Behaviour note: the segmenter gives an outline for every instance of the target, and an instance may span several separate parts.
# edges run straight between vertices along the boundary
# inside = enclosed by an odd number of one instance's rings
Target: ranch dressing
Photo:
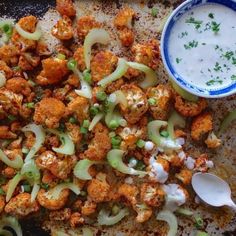
[[[183,14],[173,27],[170,37],[168,47],[171,63],[174,67],[175,71],[185,80],[189,83],[201,88],[209,87],[211,89],[216,89],[229,86],[231,84],[236,83],[236,24],[236,12],[227,7],[217,4],[206,4],[196,7],[190,11]]]
[[[155,178],[157,182],[161,183],[165,183],[167,180],[169,176],[168,172],[166,172],[161,164],[157,162],[154,156],[153,155],[150,159],[151,172],[149,174],[150,177]]]

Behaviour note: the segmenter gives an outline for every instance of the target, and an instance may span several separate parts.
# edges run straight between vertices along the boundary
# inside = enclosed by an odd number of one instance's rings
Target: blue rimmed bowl
[[[200,6],[204,4],[211,3],[215,3],[220,4],[229,8],[236,11],[236,0],[188,0],[184,2],[174,10],[168,19],[165,25],[162,33],[161,42],[161,54],[164,65],[171,79],[175,82],[181,87],[185,90],[193,94],[201,97],[212,98],[218,98],[228,96],[236,93],[236,81],[228,86],[223,85],[216,89],[206,86],[205,88],[199,87],[189,83],[184,77],[177,73],[170,59],[169,48],[169,41],[170,37],[173,27],[177,21],[181,18],[184,13],[191,11],[195,7]]]

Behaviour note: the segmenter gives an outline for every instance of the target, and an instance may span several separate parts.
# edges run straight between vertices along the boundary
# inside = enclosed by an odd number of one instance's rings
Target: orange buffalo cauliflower
[[[78,121],[79,121],[81,125],[82,123],[85,119],[88,119],[89,115],[89,103],[88,99],[80,96],[78,96],[74,99],[68,104],[66,109],[67,115],[74,114],[76,115]]]
[[[125,118],[129,123],[133,124],[139,121],[146,112],[148,109],[148,102],[145,93],[137,86],[133,84],[127,84],[123,86],[122,85],[121,90],[124,94],[126,98],[128,103],[128,107],[127,108],[121,107],[121,111]]]
[[[40,85],[49,85],[58,83],[62,80],[64,76],[68,74],[67,61],[56,58],[49,58],[42,60],[42,65],[43,69],[37,77],[36,79],[36,83],[37,83]]]
[[[181,97],[181,96],[177,94],[176,93],[174,97],[175,101],[174,105],[176,110],[182,115],[186,117],[191,117],[199,115],[207,106],[207,102],[205,98],[199,98],[197,102],[194,102],[188,101]]]
[[[61,19],[60,18],[54,27],[53,27],[51,31],[52,35],[56,37],[57,39],[64,40],[68,40],[72,38],[73,37],[73,33],[72,22],[70,18],[68,16],[64,15]]]
[[[175,177],[179,180],[185,185],[189,185],[191,182],[192,176],[193,174],[191,170],[186,169],[182,169],[179,173],[175,174]]]
[[[81,71],[83,71],[87,68],[86,67],[84,59],[84,54],[83,47],[78,47],[75,52],[73,56],[73,57],[77,62],[78,69]]]
[[[96,178],[91,180],[88,185],[87,189],[88,195],[91,199],[93,201],[96,203],[107,201],[110,193],[111,189],[110,185],[108,184],[106,178],[107,178],[106,174],[99,172],[96,176]]]
[[[4,125],[5,126],[1,125],[0,128],[0,139],[13,139],[17,138],[17,135],[14,133],[10,131],[9,127]]]
[[[0,215],[3,211],[5,206],[5,197],[1,195],[0,196]]]
[[[144,44],[135,44],[132,48],[131,50],[134,55],[134,61],[144,64],[148,66],[154,70],[157,69],[157,68],[160,63],[160,57],[159,44],[157,40],[154,39]]]
[[[12,45],[5,45],[1,47],[0,48],[0,59],[6,63],[6,64],[15,66],[16,65],[17,65],[20,53],[19,49],[16,46]]]
[[[109,131],[105,126],[100,123],[98,123],[93,130],[94,136],[89,144],[88,148],[82,155],[83,158],[87,158],[91,160],[99,161],[105,159],[108,152],[111,148],[111,143],[109,135]]]
[[[118,59],[114,54],[109,51],[100,51],[92,58],[91,63],[91,73],[92,79],[94,82],[98,82],[104,78],[106,76],[107,76],[112,73],[115,69]]]
[[[50,198],[52,197],[48,196],[48,191],[47,193],[44,189],[40,189],[37,196],[37,200],[41,206],[50,210],[58,210],[64,207],[68,199],[70,191],[67,189],[62,190],[60,194],[58,199]],[[50,190],[49,191],[50,193]]]
[[[191,136],[193,140],[198,141],[201,139],[202,135],[206,134],[211,131],[212,131],[213,127],[213,119],[211,114],[207,112],[205,113],[203,113],[194,118],[191,125]]]
[[[133,21],[135,18],[136,14],[134,10],[128,7],[124,7],[126,8],[121,9],[115,17],[114,22],[114,24],[118,31],[119,39],[120,39],[123,46],[129,46],[133,44],[134,40],[134,33],[132,29],[132,25]]]
[[[20,55],[18,65],[22,70],[26,71],[28,71],[32,70],[39,65],[40,61],[40,57],[32,53],[28,52],[23,52],[25,53],[21,53],[21,57]]]
[[[210,132],[206,140],[205,139],[205,144],[206,144],[208,148],[212,148],[213,149],[219,147],[221,144],[221,140],[218,138],[217,137],[214,133],[215,132]]]
[[[123,84],[124,86],[124,79],[122,78],[119,79],[107,85],[107,87],[105,89],[106,93],[110,94],[120,89]]]
[[[148,220],[150,220],[148,219],[152,216],[152,212],[153,212],[151,208],[145,204],[136,204],[136,207],[135,205],[134,209],[137,213],[136,220],[138,223],[142,223]]]
[[[56,0],[56,9],[61,15],[62,16],[66,15],[64,16],[72,17],[76,15],[76,11],[72,0]]]
[[[21,36],[16,30],[17,29],[13,29],[13,33],[11,39],[12,43],[20,50],[24,52],[25,51],[29,50],[36,49],[37,43],[37,41],[33,40],[27,39]],[[18,23],[22,29],[30,33],[33,33],[36,29],[37,21],[38,21],[36,17],[31,15],[21,18],[18,22]]]
[[[162,205],[165,199],[165,193],[159,185],[155,183],[143,183],[141,187],[141,200],[146,204],[149,206],[156,207],[158,207]]]
[[[87,216],[92,214],[96,212],[97,204],[94,202],[90,200],[87,200],[81,208],[81,212],[82,214]]]
[[[66,108],[64,104],[61,101],[54,98],[43,98],[40,102],[35,105],[35,112],[33,118],[36,124],[44,124],[49,128],[56,128],[59,126],[59,122],[62,117],[64,116]]]
[[[44,152],[36,158],[36,165],[42,169],[46,169],[50,171],[53,175],[60,179],[66,179],[71,172],[73,168],[76,163],[77,159],[75,156],[66,156],[62,158],[59,158],[54,152],[50,151],[46,151]]]
[[[196,171],[207,172],[210,167],[211,169],[214,165],[212,161],[208,160],[208,155],[206,154],[202,154],[197,158],[195,160],[195,165],[194,170]]]
[[[160,85],[148,89],[147,92],[147,98],[150,99],[149,105],[149,109],[152,115],[155,119],[161,120],[165,120],[167,119],[170,108],[171,103],[172,95],[171,89],[166,85],[160,84]]]
[[[81,213],[77,212],[74,213],[73,212],[70,218],[70,225],[73,229],[74,228],[85,223],[85,222],[84,218],[81,216]]]
[[[0,70],[2,73],[3,71],[6,78],[7,79],[11,78],[13,76],[13,72],[11,68],[7,65],[5,61],[1,60],[0,61]]]
[[[127,184],[122,184],[118,189],[118,194],[122,197],[123,197],[133,206],[135,206],[137,203],[137,197],[139,193],[139,191],[137,187],[133,185]]]
[[[8,80],[7,81],[5,86],[6,88],[7,89],[13,92],[18,94],[22,94],[26,96],[29,96],[31,92],[31,89],[30,85],[27,80],[24,79],[20,77],[14,77]]]
[[[11,199],[6,205],[5,208],[5,212],[9,214],[18,216],[23,217],[38,211],[39,209],[39,205],[37,201],[35,201],[31,202],[31,194],[27,193],[21,193]]]
[[[64,208],[64,209],[53,211],[49,213],[49,216],[50,220],[57,221],[62,221],[69,220],[71,216],[71,209],[69,208]]]
[[[82,139],[82,134],[80,132],[80,127],[78,125],[74,124],[68,122],[68,123],[65,124],[67,129],[67,132],[70,137],[75,144],[77,143],[81,143],[80,142]]]
[[[91,29],[97,28],[101,28],[102,26],[103,25],[99,22],[97,22],[93,16],[84,16],[80,18],[79,18],[77,22],[77,32],[78,36],[80,39],[84,39],[87,34],[88,34]]]

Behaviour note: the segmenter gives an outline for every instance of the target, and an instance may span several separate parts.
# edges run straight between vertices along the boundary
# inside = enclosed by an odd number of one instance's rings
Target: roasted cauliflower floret
[[[26,71],[28,71],[32,70],[39,65],[40,61],[40,57],[32,53],[26,52],[22,53],[21,52],[21,57],[20,55],[18,65],[22,70]]]
[[[15,77],[13,78],[12,78],[8,80],[7,81],[5,86],[6,88],[7,89],[15,93],[19,94],[23,94],[25,96],[29,96],[31,92],[30,83],[29,85],[28,81],[20,77]]]
[[[161,84],[156,87],[149,88],[147,91],[147,96],[150,102],[149,103],[149,109],[152,115],[155,119],[162,120],[166,120],[168,115],[171,103],[172,95],[171,89],[167,86]]]
[[[217,136],[213,133],[215,132],[210,132],[206,140],[205,139],[205,144],[206,144],[208,148],[212,148],[213,149],[219,147],[221,144],[221,139],[217,138]]]
[[[66,15],[64,16],[72,17],[76,15],[76,11],[72,0],[56,0],[56,9],[61,15],[62,16]]]
[[[193,174],[191,170],[186,169],[182,169],[179,173],[175,174],[175,177],[179,180],[185,185],[189,185],[191,182],[192,176]]]
[[[187,117],[191,117],[199,115],[207,106],[207,102],[205,98],[199,98],[197,102],[194,102],[188,101],[181,97],[181,96],[177,94],[176,93],[174,97],[175,101],[174,105],[176,110],[183,116]]]
[[[13,66],[17,65],[18,61],[18,57],[19,57],[20,53],[19,49],[16,46],[12,45],[5,45],[1,47],[0,48],[0,59],[6,63],[8,65],[13,65]]]
[[[107,85],[107,87],[105,89],[106,93],[110,94],[120,89],[124,84],[125,83],[123,78],[121,78]]]
[[[58,39],[63,40],[68,40],[72,38],[73,37],[73,33],[72,22],[70,18],[68,16],[64,15],[61,20],[60,18],[54,27],[53,27],[51,31],[52,35]]]
[[[0,72],[4,72],[4,74],[6,78],[7,79],[11,78],[13,76],[13,72],[11,68],[7,65],[5,61],[0,60]]]
[[[148,66],[154,70],[157,69],[157,68],[160,63],[160,57],[159,44],[157,40],[154,39],[144,44],[137,44],[133,46],[131,50],[134,55],[134,59],[136,62],[144,64]]]
[[[80,96],[78,96],[70,102],[67,106],[66,111],[68,115],[73,114],[75,114],[77,118],[78,122],[79,121],[81,125],[82,123],[85,119],[88,119],[89,115],[89,103],[88,99],[85,98]]]
[[[89,183],[87,189],[88,195],[91,199],[93,201],[96,203],[107,201],[108,199],[111,188],[106,179],[107,178],[106,174],[100,172],[100,173],[97,174],[95,179],[92,179]]]
[[[2,171],[2,175],[3,175],[8,178],[9,178],[9,179],[14,177],[16,174],[16,170],[13,168],[8,166]]]
[[[60,158],[56,156],[56,154],[51,151],[46,151],[44,152],[36,158],[36,165],[41,168],[49,170],[52,174],[58,178],[62,179],[66,179],[71,172],[73,168],[76,163],[77,159],[75,156],[66,156],[60,159]]]
[[[141,200],[146,204],[149,206],[156,207],[158,207],[162,205],[165,199],[165,192],[161,189],[159,185],[155,183],[156,184],[150,183],[143,183],[141,187]]]
[[[38,191],[37,199],[40,205],[50,210],[58,210],[64,207],[68,199],[70,191],[67,189],[62,190],[60,194],[58,199],[54,199],[47,196],[48,192],[47,193],[44,189],[40,189],[39,193]]]
[[[126,98],[128,103],[128,107],[127,108],[121,107],[122,114],[123,114],[125,118],[129,123],[134,124],[139,121],[144,114],[145,114],[148,109],[148,102],[146,96],[142,90],[137,86],[132,84],[127,84],[121,87],[121,91],[123,92]]]
[[[89,144],[88,148],[82,155],[83,158],[87,158],[91,160],[99,161],[105,159],[106,157],[107,152],[111,149],[111,143],[109,135],[109,131],[105,126],[100,123],[98,123],[93,130],[94,136]]]
[[[93,16],[84,16],[80,18],[79,19],[77,22],[77,32],[78,36],[80,39],[84,39],[87,34],[88,34],[91,29],[97,28],[101,28],[102,26],[103,25],[99,22],[97,22]]]
[[[100,51],[92,58],[91,63],[91,73],[92,79],[94,82],[98,82],[104,78],[106,76],[107,76],[112,73],[115,69],[118,59],[114,54],[109,51]]]
[[[6,205],[5,207],[5,211],[6,213],[22,217],[26,216],[39,210],[39,204],[35,201],[31,202],[31,194],[27,193],[21,193],[11,199]]]
[[[195,163],[194,170],[203,172],[207,172],[210,167],[211,169],[214,165],[212,161],[208,160],[208,155],[206,154],[201,154],[196,160],[195,158]]]
[[[133,206],[135,206],[137,203],[137,197],[139,193],[139,191],[137,187],[133,185],[127,184],[122,184],[118,189],[118,194],[122,197],[123,197]]]
[[[59,83],[63,78],[68,73],[67,62],[66,60],[62,60],[57,58],[49,58],[42,60],[42,65],[43,69],[38,76],[37,75],[36,82],[40,85],[49,85]]]
[[[66,108],[64,104],[61,101],[54,98],[43,98],[40,102],[35,105],[35,112],[33,118],[36,124],[44,124],[49,128],[56,128],[59,126],[59,122],[62,117],[64,116]]]
[[[81,213],[84,215],[88,216],[96,212],[97,204],[94,202],[90,200],[87,200],[81,208]]]
[[[67,132],[70,137],[75,144],[77,143],[81,143],[80,142],[82,139],[82,134],[80,132],[80,127],[78,125],[70,123],[66,123]]]
[[[0,215],[3,211],[5,206],[5,197],[0,195]]]
[[[16,30],[17,29],[13,29],[13,33],[11,39],[12,43],[19,49],[22,51],[26,51],[30,49],[35,49],[37,45],[37,41],[33,40],[27,39],[21,36]],[[21,18],[18,22],[18,23],[21,27],[24,30],[28,32],[33,33],[36,29],[37,21],[38,21],[36,17],[31,15]]]
[[[198,141],[201,139],[202,135],[206,134],[211,131],[212,131],[213,127],[213,119],[211,114],[207,112],[202,114],[201,114],[194,118],[191,125],[191,136],[193,140]]]
[[[17,138],[17,135],[15,133],[11,132],[11,131],[8,126],[2,126],[1,124],[0,129],[0,139],[13,139]]]
[[[83,47],[78,47],[75,52],[73,56],[73,57],[77,62],[78,69],[81,71],[83,71],[87,68],[86,67],[84,59],[84,54]]]
[[[119,37],[123,46],[129,46],[133,44],[134,40],[134,33],[132,29],[132,25],[133,21],[135,18],[136,14],[134,10],[128,7],[124,7],[126,8],[121,9],[115,17],[114,22],[115,27],[117,28]]]
[[[152,209],[148,206],[145,204],[136,204],[135,208],[135,212],[136,211],[138,215],[136,216],[136,220],[138,223],[142,223],[148,220],[149,220],[152,215]]]

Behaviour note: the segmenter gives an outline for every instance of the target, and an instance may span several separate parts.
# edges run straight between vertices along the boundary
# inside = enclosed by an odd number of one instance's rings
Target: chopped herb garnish
[[[233,51],[227,51],[223,56],[228,60],[230,60],[234,54]]]
[[[4,190],[1,188],[0,189],[0,195],[5,195],[6,194]]]
[[[181,58],[176,58],[176,63],[178,64],[183,60]]]
[[[206,45],[206,43],[202,43],[202,45]]]
[[[214,33],[218,33],[220,29],[220,22],[218,25],[217,22],[213,21],[211,23],[211,28]]]
[[[221,67],[219,63],[217,61],[214,68],[214,69],[216,72],[221,71]]]
[[[200,28],[202,23],[203,23],[203,21],[197,20],[196,21],[194,17],[191,17],[185,21],[185,23],[192,24],[194,24],[195,28],[195,29],[199,29]]]
[[[219,45],[216,45],[215,48],[215,50],[219,49]]]
[[[157,17],[158,11],[158,9],[153,7],[151,11],[151,15],[154,17]]]
[[[198,42],[194,40],[188,43],[189,44],[184,44],[184,48],[187,50],[192,48],[196,48],[198,46]]]
[[[207,82],[206,83],[207,86],[209,86],[213,85],[217,83],[221,84],[224,82],[221,80],[217,80],[214,79],[210,80]]]
[[[208,16],[209,18],[214,19],[214,14],[213,13],[209,13]]]
[[[49,184],[45,183],[41,183],[41,187],[46,190],[50,189],[49,188]]]
[[[236,75],[232,75],[231,78],[232,81],[236,81]]]
[[[232,64],[235,65],[236,65],[236,58],[234,57],[232,57]]]
[[[182,38],[188,35],[188,32],[186,31],[184,32],[182,32],[181,35],[177,36],[180,38]]]

